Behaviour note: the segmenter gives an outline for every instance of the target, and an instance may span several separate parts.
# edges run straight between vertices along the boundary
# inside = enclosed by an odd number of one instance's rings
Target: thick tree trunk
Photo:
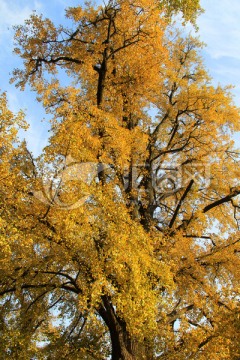
[[[98,310],[101,317],[102,317],[108,328],[110,333],[112,349],[112,353],[111,360],[151,360],[153,356],[146,354],[146,348],[143,343],[138,342],[137,339],[132,339],[127,331],[125,322],[117,316],[113,307],[109,299],[105,296],[103,296],[103,304]]]

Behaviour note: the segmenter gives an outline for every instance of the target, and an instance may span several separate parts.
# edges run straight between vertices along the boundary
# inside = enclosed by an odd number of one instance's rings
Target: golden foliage
[[[231,140],[231,134],[239,130],[239,110],[233,105],[229,88],[213,87],[199,55],[202,44],[191,36],[185,37],[169,26],[166,16],[181,10],[186,20],[193,20],[199,9],[199,1],[134,1],[120,0],[109,2],[96,8],[91,5],[69,8],[65,15],[73,22],[74,30],[57,27],[50,20],[34,14],[24,25],[16,28],[16,52],[23,58],[24,68],[14,70],[14,77],[20,87],[29,84],[52,117],[52,135],[42,155],[34,160],[24,144],[16,145],[17,127],[24,126],[22,113],[15,116],[8,110],[5,96],[1,96],[0,135],[2,145],[0,168],[1,227],[0,240],[2,249],[1,268],[1,321],[1,353],[17,358],[53,359],[57,358],[80,359],[119,359],[237,359],[239,352],[236,334],[239,330],[239,161],[239,155]],[[62,70],[70,77],[67,87],[60,83]],[[228,330],[227,337],[222,333],[225,326]]]

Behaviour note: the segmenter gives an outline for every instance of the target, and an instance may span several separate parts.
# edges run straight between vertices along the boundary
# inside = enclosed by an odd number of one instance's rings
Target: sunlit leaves
[[[47,111],[52,114],[52,136],[39,159],[33,159],[25,144],[16,145],[17,127],[24,126],[22,113],[15,116],[7,109],[6,98],[2,97],[0,118],[2,147],[1,214],[0,244],[2,248],[1,294],[5,307],[2,312],[3,352],[18,356],[32,356],[33,350],[37,359],[64,357],[70,359],[106,359],[111,352],[112,359],[153,359],[157,358],[180,359],[233,358],[238,351],[235,333],[238,329],[239,235],[239,153],[234,149],[231,134],[239,129],[239,110],[233,105],[229,88],[213,87],[199,55],[202,45],[197,38],[182,35],[169,26],[168,16],[181,11],[185,19],[193,22],[200,9],[198,1],[110,1],[96,8],[91,5],[69,8],[66,13],[74,28],[56,27],[51,21],[35,14],[23,25],[16,28],[16,53],[23,57],[24,70],[15,69],[14,76],[18,86],[30,85]],[[228,329],[228,336],[221,336],[225,325]],[[228,320],[229,316],[234,319],[233,325]]]

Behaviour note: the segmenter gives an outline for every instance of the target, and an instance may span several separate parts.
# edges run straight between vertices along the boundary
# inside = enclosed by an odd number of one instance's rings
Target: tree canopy
[[[52,131],[49,143],[39,158],[34,159],[25,144],[17,142],[17,128],[26,126],[22,113],[15,115],[8,110],[5,94],[1,96],[0,120],[1,158],[0,196],[1,202],[0,229],[1,259],[1,339],[0,350],[4,358],[145,360],[162,359],[238,359],[240,355],[239,342],[239,222],[240,218],[239,155],[231,139],[233,133],[240,130],[239,109],[234,106],[229,88],[214,87],[201,59],[201,41],[191,36],[185,36],[169,25],[168,17],[179,10],[186,20],[194,20],[200,10],[199,1],[111,0],[103,5],[67,8],[66,15],[72,27],[55,26],[51,20],[34,14],[21,26],[15,27],[16,52],[23,60],[23,68],[14,70],[13,78],[22,89],[27,83],[36,93],[38,99],[52,116]],[[66,86],[62,80],[63,74],[68,79]]]

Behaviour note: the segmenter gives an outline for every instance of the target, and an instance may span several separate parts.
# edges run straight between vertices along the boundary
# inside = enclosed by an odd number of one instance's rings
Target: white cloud
[[[14,35],[13,26],[23,24],[24,22],[34,10],[38,11],[42,8],[42,4],[37,0],[33,1],[29,1],[21,0],[17,1],[13,0],[0,0],[0,41],[2,53],[1,59],[5,59],[4,58],[8,59],[9,55],[8,53],[12,51],[13,47],[13,37]]]
[[[232,0],[230,3],[229,0],[202,0],[201,5],[207,11],[198,19],[199,33],[202,40],[208,44],[207,51],[211,57],[217,59],[226,56],[230,56],[240,60],[240,53],[239,49],[240,39],[240,26],[239,22],[240,6],[240,0]]]
[[[199,17],[198,22],[199,30],[198,34],[203,42],[207,45],[204,49],[203,55],[207,69],[209,69],[210,74],[213,78],[214,85],[219,83],[224,86],[228,84],[232,84],[236,87],[232,91],[236,104],[240,105],[240,69],[239,65],[240,57],[240,24],[239,20],[240,8],[240,0],[230,0],[202,0],[200,5],[205,9],[205,13]]]
[[[1,0],[0,5],[0,35],[2,35],[8,31],[8,29],[14,25],[23,23],[25,19],[29,17],[33,10],[40,10],[42,6],[42,4],[38,1],[28,1],[26,6],[26,1],[21,1],[21,0],[17,2],[13,0]]]

